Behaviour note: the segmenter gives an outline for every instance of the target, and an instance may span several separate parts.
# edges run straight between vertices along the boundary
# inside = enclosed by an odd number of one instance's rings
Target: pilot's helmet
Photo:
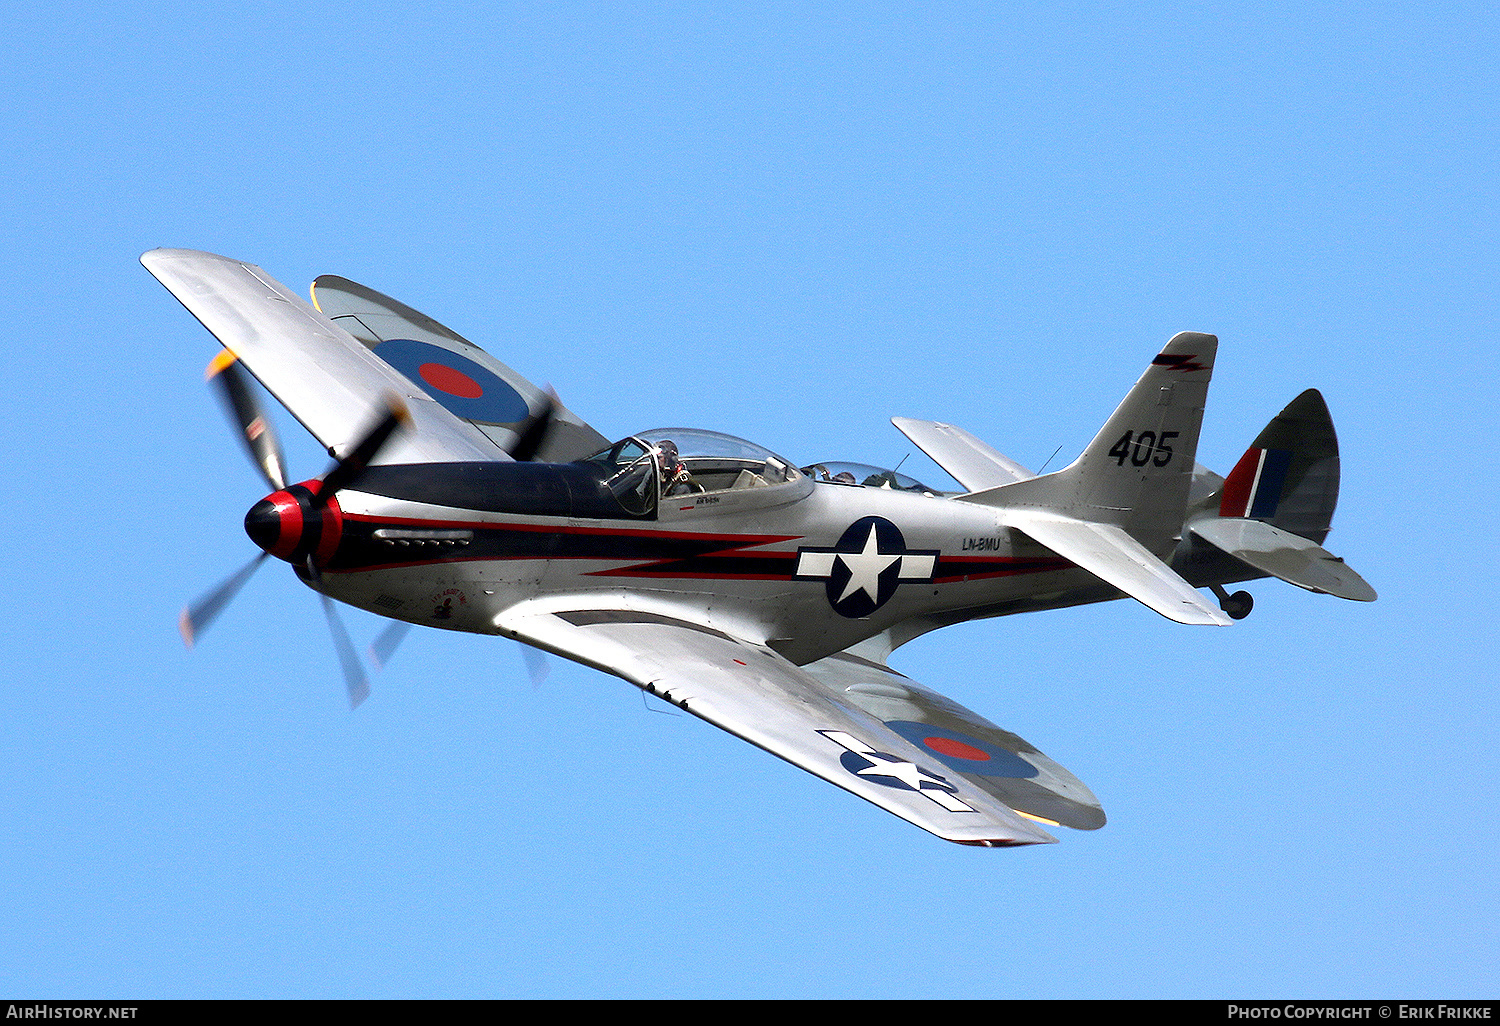
[[[668,439],[663,439],[656,444],[663,466],[670,469],[676,467],[680,462],[679,451],[674,442]]]

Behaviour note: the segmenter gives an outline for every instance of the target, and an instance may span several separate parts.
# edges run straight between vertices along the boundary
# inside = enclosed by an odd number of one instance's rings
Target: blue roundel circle
[[[392,339],[375,346],[373,352],[419,387],[450,412],[467,420],[498,424],[514,424],[526,420],[530,412],[526,401],[507,383],[492,372],[465,356],[434,344],[408,339]]]
[[[886,721],[886,726],[951,768],[970,775],[1016,778],[1031,778],[1039,775],[1039,769],[1019,756],[991,742],[961,731],[913,721]]]

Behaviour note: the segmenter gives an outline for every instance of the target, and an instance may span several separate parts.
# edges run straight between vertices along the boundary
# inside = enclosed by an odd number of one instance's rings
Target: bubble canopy
[[[666,441],[672,442],[683,459],[716,459],[736,461],[779,469],[783,480],[786,472],[797,473],[791,463],[768,449],[743,439],[723,433],[693,428],[660,428],[640,433],[636,437],[654,446]]]
[[[598,467],[604,474],[603,484],[633,515],[643,515],[655,506],[658,497],[772,487],[805,479],[795,465],[768,449],[735,436],[695,428],[660,428],[632,435],[578,462]]]
[[[825,461],[802,468],[803,473],[818,481],[852,486],[873,487],[903,491],[932,496],[948,495],[907,475],[885,468],[845,461]]]

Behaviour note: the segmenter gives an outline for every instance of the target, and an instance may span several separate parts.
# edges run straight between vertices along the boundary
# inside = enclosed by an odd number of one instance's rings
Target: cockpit
[[[788,461],[769,450],[734,436],[699,429],[665,428],[630,436],[578,462],[597,473],[601,482],[629,516],[646,516],[659,507],[671,509],[668,499],[688,500],[695,496],[716,496],[719,500],[741,496],[749,500],[751,490],[775,489],[775,501],[788,501],[801,495],[785,495],[780,486],[806,482],[803,474]],[[770,501],[772,493],[757,493]]]
[[[896,471],[847,462],[816,463],[801,470],[774,452],[739,438],[701,429],[671,428],[645,432],[622,439],[584,459],[566,463],[494,460],[440,464],[371,465],[360,480],[362,492],[459,508],[511,514],[614,520],[687,520],[709,510],[719,513],[755,510],[791,503],[810,495],[817,485],[893,489],[920,495],[944,495]]]

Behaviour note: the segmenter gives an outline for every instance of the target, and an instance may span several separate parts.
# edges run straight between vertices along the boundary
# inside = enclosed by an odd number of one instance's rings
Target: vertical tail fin
[[[1217,516],[1208,511],[1190,521],[1190,533],[1257,570],[1309,590],[1358,601],[1375,601],[1378,593],[1340,558],[1322,548],[1339,497],[1340,469],[1337,440],[1327,406],[1318,390],[1308,389],[1296,398],[1264,428],[1223,483]]]
[[[1154,552],[1168,551],[1182,527],[1205,404],[1218,344],[1216,336],[1192,332],[1175,334],[1079,458],[1061,473],[1075,477],[1080,508],[1072,514],[1084,519],[1117,524]]]
[[[1185,519],[1203,413],[1218,341],[1214,335],[1183,331],[1170,340],[1077,460],[1061,471],[967,494],[962,499],[997,507],[1001,524],[1016,529],[1168,618],[1184,623],[1227,625],[1230,619],[1204,602],[1191,585],[1162,561],[1176,546]]]
[[[1051,512],[1084,521],[1120,527],[1154,554],[1165,555],[1172,550],[1184,520],[1204,408],[1218,343],[1216,336],[1186,331],[1173,336],[1080,456],[1067,468],[1048,475],[969,494],[966,499],[992,505],[1043,507]]]

